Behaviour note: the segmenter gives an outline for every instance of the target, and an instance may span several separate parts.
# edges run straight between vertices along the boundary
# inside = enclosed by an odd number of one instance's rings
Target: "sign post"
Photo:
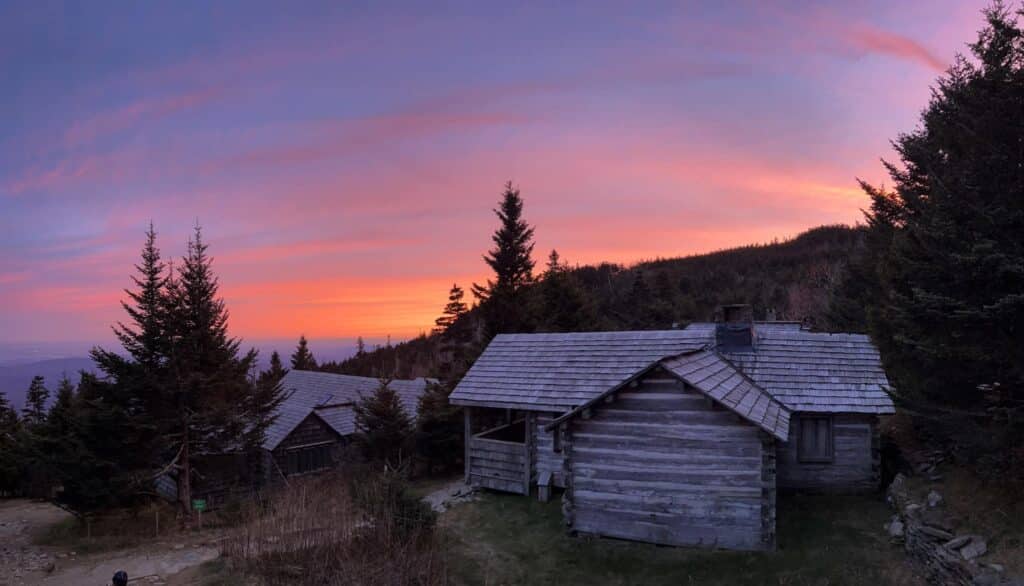
[[[192,506],[193,510],[197,511],[198,515],[198,522],[199,530],[203,529],[202,528],[202,513],[206,508],[206,504],[207,504],[205,499],[194,499],[192,502]]]

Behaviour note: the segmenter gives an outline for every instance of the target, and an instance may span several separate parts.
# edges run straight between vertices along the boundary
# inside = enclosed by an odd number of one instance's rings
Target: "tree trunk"
[[[181,472],[179,486],[179,497],[184,507],[186,513],[191,513],[191,474],[189,436],[189,426],[187,422],[183,425],[183,436],[182,459]]]

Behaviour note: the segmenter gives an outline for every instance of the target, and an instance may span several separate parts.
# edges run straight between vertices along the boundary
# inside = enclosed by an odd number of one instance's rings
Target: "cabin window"
[[[330,456],[331,444],[325,444],[323,445],[313,446],[290,450],[286,454],[285,468],[288,475],[309,473],[327,468],[331,465],[331,458]]]
[[[553,451],[556,453],[560,453],[562,450],[562,426],[556,426],[553,431]]]
[[[798,457],[801,462],[832,462],[834,455],[833,444],[832,421],[830,417],[800,417],[798,431]]]

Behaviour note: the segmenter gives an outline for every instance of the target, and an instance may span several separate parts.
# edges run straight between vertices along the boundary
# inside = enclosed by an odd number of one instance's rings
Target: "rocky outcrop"
[[[885,528],[895,543],[902,544],[908,555],[920,563],[923,567],[930,583],[970,586],[983,586],[1013,583],[1004,576],[1002,565],[982,561],[987,551],[987,542],[982,536],[973,534],[957,534],[956,529],[944,514],[941,507],[942,497],[935,490],[930,491],[923,504],[912,502],[907,489],[905,476],[897,475],[887,491],[888,500],[897,513]]]

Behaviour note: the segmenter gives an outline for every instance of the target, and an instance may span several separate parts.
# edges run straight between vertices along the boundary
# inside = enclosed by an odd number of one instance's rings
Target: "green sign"
[[[207,504],[205,499],[196,499],[192,501],[192,508],[196,511],[201,512],[206,510],[206,504]]]

